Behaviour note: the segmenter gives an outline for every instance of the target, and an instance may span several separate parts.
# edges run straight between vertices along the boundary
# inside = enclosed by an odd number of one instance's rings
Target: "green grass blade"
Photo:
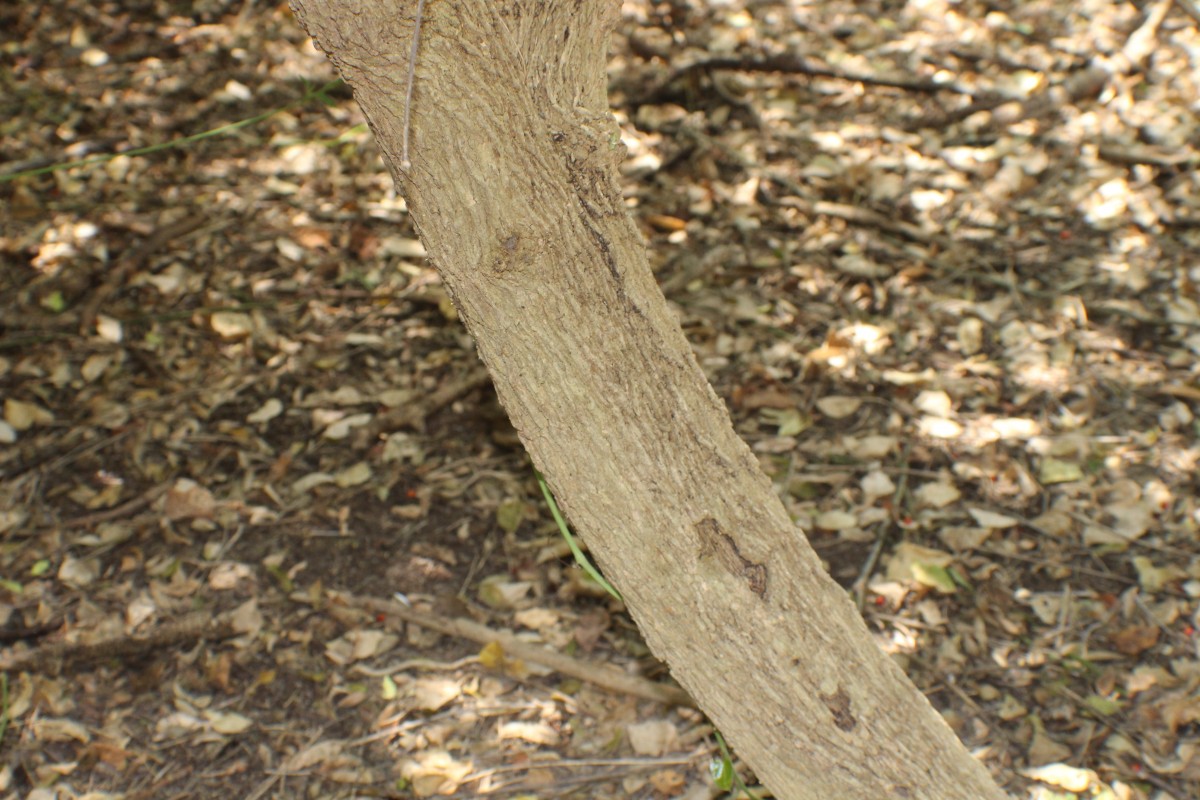
[[[619,600],[623,600],[621,594],[594,567],[580,548],[572,535],[566,522],[560,512],[551,492],[540,473],[535,468],[534,473],[554,520],[573,555],[577,563],[585,572],[612,596]]]

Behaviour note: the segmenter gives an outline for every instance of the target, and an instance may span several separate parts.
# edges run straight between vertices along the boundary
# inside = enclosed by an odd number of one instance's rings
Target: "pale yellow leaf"
[[[1040,435],[1042,429],[1040,424],[1035,420],[1026,418],[998,418],[991,421],[990,426],[1002,440],[1025,440]]]
[[[857,525],[857,518],[854,514],[841,510],[830,510],[820,514],[815,518],[814,523],[817,528],[828,531],[838,531],[848,529]]]
[[[878,498],[892,495],[896,489],[894,482],[883,472],[877,470],[868,473],[860,482],[866,502],[870,503]]]
[[[462,690],[460,683],[453,679],[437,677],[416,678],[408,689],[417,709],[429,712],[438,711],[459,697]]]
[[[257,600],[251,599],[243,603],[236,608],[230,618],[230,624],[234,631],[241,635],[255,635],[261,630],[264,623],[264,617],[257,607]]]
[[[1004,529],[1013,527],[1019,524],[1020,520],[1012,517],[983,509],[975,508],[969,508],[968,512],[980,527],[992,529]]]
[[[956,335],[962,354],[966,356],[974,355],[982,349],[983,337],[983,325],[981,320],[975,317],[969,317],[960,321],[957,327]]]
[[[333,422],[322,433],[322,437],[328,439],[337,441],[346,438],[353,428],[367,425],[371,420],[373,415],[366,413],[362,413],[345,416]]]
[[[992,531],[987,528],[960,526],[952,526],[939,529],[938,535],[942,542],[956,551],[967,550],[977,548],[990,537]]]
[[[1031,525],[1041,532],[1050,536],[1061,537],[1072,534],[1075,529],[1075,522],[1069,514],[1060,510],[1052,509],[1043,513],[1031,520]]]
[[[211,327],[217,335],[226,340],[237,340],[249,337],[253,330],[253,321],[249,315],[241,312],[220,311],[213,314],[210,320]]]
[[[632,724],[626,726],[629,743],[635,754],[642,756],[658,757],[677,749],[679,745],[679,734],[674,724],[667,720],[651,720]]]
[[[76,587],[86,586],[92,583],[98,578],[100,571],[99,561],[94,558],[81,559],[68,556],[62,561],[57,572],[57,578],[64,583]]]
[[[866,461],[881,459],[893,451],[899,445],[896,437],[880,435],[869,435],[858,439],[848,437],[845,441],[845,446],[848,453],[858,459]]]
[[[208,719],[213,730],[224,735],[235,735],[243,732],[250,728],[253,723],[251,719],[238,713],[232,712],[206,711],[205,715]]]
[[[942,439],[950,439],[959,438],[963,432],[963,427],[956,421],[939,417],[926,416],[917,421],[917,428],[920,435]]]
[[[281,401],[275,398],[270,398],[258,409],[247,416],[246,421],[252,424],[259,424],[267,422],[279,416],[283,410],[283,405]]]
[[[10,397],[5,400],[4,411],[4,419],[15,431],[24,431],[36,425],[41,426],[52,424],[55,418],[50,411],[34,403],[22,401]]]
[[[913,406],[925,414],[933,417],[948,418],[953,414],[953,402],[946,392],[939,390],[922,390],[913,401]]]
[[[332,483],[334,479],[332,475],[322,472],[314,472],[306,475],[296,480],[292,486],[292,492],[296,494],[304,494],[321,485]]]
[[[514,613],[514,621],[521,626],[534,630],[540,630],[552,628],[558,625],[561,620],[561,614],[556,611],[544,608],[531,608]]]
[[[84,380],[91,384],[104,374],[110,366],[113,360],[111,355],[97,353],[89,356],[80,368],[80,373]]]
[[[824,415],[833,419],[840,419],[848,417],[857,412],[863,403],[863,399],[858,397],[842,396],[827,396],[816,401],[816,406]]]
[[[493,575],[485,578],[480,582],[478,593],[479,600],[489,607],[498,610],[512,610],[530,594],[534,585],[528,581],[510,581],[506,575]]]
[[[961,493],[954,484],[939,482],[930,482],[922,485],[915,490],[914,496],[919,506],[935,508],[943,508],[955,502],[961,498]]]
[[[97,332],[102,340],[112,343],[120,343],[123,339],[123,330],[122,323],[118,320],[102,314],[97,316],[96,323]]]
[[[366,483],[372,479],[373,472],[369,464],[363,460],[353,465],[336,473],[334,477],[334,481],[337,486],[344,488],[361,485]]]
[[[1084,476],[1083,470],[1078,464],[1051,458],[1045,458],[1040,465],[1038,478],[1040,483],[1044,485],[1051,485],[1082,480]]]
[[[1071,766],[1061,763],[1050,763],[1043,766],[1021,769],[1017,770],[1025,777],[1069,791],[1078,793],[1086,791],[1090,787],[1099,783],[1098,775],[1091,770]]]
[[[560,736],[554,728],[543,722],[521,721],[510,721],[500,725],[497,732],[499,740],[518,739],[542,746],[552,747],[559,744]]]

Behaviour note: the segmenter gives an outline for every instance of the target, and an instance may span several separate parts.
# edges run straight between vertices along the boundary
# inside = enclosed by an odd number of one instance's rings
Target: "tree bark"
[[[416,0],[292,0],[298,17],[354,90],[429,252],[529,453],[608,577],[618,586],[648,643],[775,795],[787,799],[838,800],[1001,798],[1005,796],[896,665],[877,647],[849,598],[832,580],[788,515],[700,369],[648,266],[643,241],[623,202],[615,167],[625,153],[607,103],[606,53],[620,3],[567,0],[432,0],[425,6],[412,111],[412,168],[401,169],[406,74]]]

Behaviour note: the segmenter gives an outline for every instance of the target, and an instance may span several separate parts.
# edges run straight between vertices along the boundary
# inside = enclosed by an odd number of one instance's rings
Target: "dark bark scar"
[[[723,531],[717,521],[711,517],[707,517],[694,525],[699,537],[700,545],[699,558],[715,557],[724,569],[734,575],[746,580],[752,592],[761,598],[765,599],[768,575],[767,568],[744,557],[734,539]]]
[[[842,731],[849,732],[856,727],[857,721],[851,710],[851,698],[840,684],[836,692],[828,695],[820,694],[820,698],[832,715],[835,725]]]

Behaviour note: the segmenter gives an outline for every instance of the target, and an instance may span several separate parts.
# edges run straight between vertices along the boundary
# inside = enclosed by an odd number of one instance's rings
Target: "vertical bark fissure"
[[[495,381],[497,392],[533,458],[609,577],[620,587],[648,642],[776,794],[784,798],[869,798],[909,796],[941,800],[1003,796],[902,673],[877,649],[852,603],[831,579],[790,519],[705,378],[651,274],[637,229],[626,214],[613,167],[620,153],[604,98],[604,51],[617,11],[617,2],[431,0],[425,11],[412,122],[411,170],[398,170],[402,149],[402,93],[414,0],[293,0],[299,17],[355,90],[425,242]]]

